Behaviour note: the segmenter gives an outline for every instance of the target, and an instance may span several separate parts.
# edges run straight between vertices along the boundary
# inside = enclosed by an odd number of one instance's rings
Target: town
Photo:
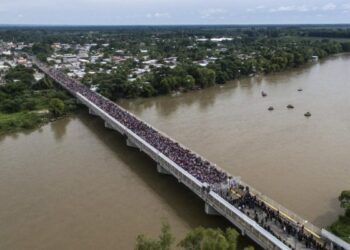
[[[108,31],[83,32],[72,30],[59,35],[51,31],[45,40],[30,36],[25,43],[18,38],[20,30],[11,39],[16,41],[1,41],[0,46],[1,83],[4,84],[4,77],[8,69],[17,65],[31,66],[31,62],[24,58],[22,52],[32,52],[41,60],[47,63],[54,68],[61,70],[71,77],[79,80],[93,89],[114,100],[119,98],[146,97],[180,91],[186,91],[222,83],[242,77],[276,72],[322,58],[328,55],[349,50],[350,46],[347,42],[326,39],[320,40],[309,39],[305,34],[305,28],[287,30],[276,28],[266,28],[258,30],[248,29],[210,29],[193,32],[187,29],[159,28],[159,30],[144,32],[132,30],[128,36],[123,28],[120,33],[112,33]],[[34,78],[39,79],[43,76],[36,72]],[[71,41],[63,43],[60,39]],[[38,32],[48,32],[44,29]]]

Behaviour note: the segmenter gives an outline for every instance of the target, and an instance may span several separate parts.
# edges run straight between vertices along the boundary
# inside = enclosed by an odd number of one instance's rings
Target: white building
[[[63,63],[73,63],[78,61],[78,59],[76,55],[70,54],[67,54],[63,55]]]
[[[7,51],[3,51],[2,54],[3,55],[7,56],[11,56],[12,54],[13,53],[9,50],[5,50]]]

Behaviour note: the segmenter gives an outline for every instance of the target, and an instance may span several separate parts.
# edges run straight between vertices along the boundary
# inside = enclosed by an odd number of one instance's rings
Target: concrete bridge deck
[[[78,91],[73,90],[67,86],[66,81],[78,83],[67,76],[63,78],[55,75],[53,70],[31,57],[34,64],[43,72],[54,80],[61,86],[77,98],[78,101],[88,107],[90,114],[98,116],[104,120],[106,127],[117,131],[126,137],[126,142],[128,146],[137,148],[145,153],[157,163],[157,171],[162,174],[172,174],[178,181],[186,186],[202,199],[205,203],[205,212],[208,214],[219,214],[225,217],[239,229],[243,235],[247,235],[264,249],[350,249],[350,245],[342,241],[337,237],[324,230],[319,229],[266,196],[257,191],[247,184],[239,180],[235,188],[229,189],[232,193],[229,200],[226,195],[222,195],[223,190],[219,190],[213,186],[200,181],[171,159],[122,123],[91,100]],[[268,215],[266,209],[274,214],[278,214],[282,221],[301,229],[304,234],[313,239],[320,245],[317,247],[307,245],[294,234],[287,233],[285,227],[280,222],[275,219],[267,219]],[[256,198],[257,202],[262,205],[264,209],[245,207],[236,207],[230,199],[238,199],[247,193],[236,187],[241,187],[245,187],[249,194]],[[138,119],[127,111],[115,104],[113,104],[126,113]],[[162,136],[169,137],[147,124],[150,127],[159,132]],[[100,98],[107,99],[96,93]],[[261,225],[260,221],[266,221]]]

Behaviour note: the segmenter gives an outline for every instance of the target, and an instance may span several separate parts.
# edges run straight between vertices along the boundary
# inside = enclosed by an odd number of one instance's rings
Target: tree
[[[221,230],[210,229],[206,229],[204,235],[202,242],[202,247],[200,247],[204,250],[225,250],[229,249],[229,244],[224,234]]]
[[[195,79],[190,75],[185,76],[183,79],[182,77],[182,81],[181,85],[186,89],[190,89],[193,88],[195,84]]]
[[[141,95],[144,97],[148,97],[152,96],[156,94],[156,92],[152,85],[151,85],[148,83],[143,83],[142,86],[142,90]]]
[[[19,112],[21,109],[21,104],[20,100],[16,99],[6,99],[1,103],[0,110],[6,113],[12,113]]]
[[[53,87],[53,83],[52,80],[46,77],[44,77],[44,78],[40,80],[31,87],[35,90],[49,89]]]
[[[345,190],[347,191],[342,191],[341,195],[339,196],[339,200],[341,204],[341,207],[347,209],[345,210],[350,210],[350,190]]]
[[[204,88],[212,85],[215,84],[216,75],[214,70],[206,68],[195,67],[193,66],[191,67],[189,67],[188,72],[195,80],[196,84]]]
[[[228,228],[226,231],[226,235],[225,235],[230,247],[229,246],[229,250],[236,250],[237,248],[237,244],[239,236],[239,233],[235,230],[231,228]],[[254,250],[253,246],[251,250]]]
[[[47,43],[35,43],[32,47],[32,52],[36,55],[38,59],[42,61],[46,61],[47,57],[50,56],[50,55],[53,51],[49,44]]]
[[[199,227],[189,232],[186,236],[178,245],[185,250],[237,250],[237,245],[239,234],[236,230],[228,228],[225,232],[220,229],[215,229]]]
[[[170,248],[173,242],[174,242],[174,238],[171,233],[170,226],[167,222],[163,222],[160,235],[159,235],[158,239],[149,239],[144,236],[146,235],[139,235],[137,238],[135,250],[170,250]]]
[[[245,247],[244,250],[254,250],[254,247],[252,246],[247,246],[249,247]]]
[[[7,73],[5,77],[6,80],[9,81],[16,81],[14,80],[20,81],[20,82],[29,86],[30,86],[35,82],[34,75],[33,77],[34,70],[30,68],[26,68],[26,67],[22,65],[18,65],[15,67],[10,69]]]
[[[345,42],[341,44],[342,48],[343,51],[346,52],[350,52],[350,42]]]
[[[224,72],[220,71],[217,73],[217,75],[216,80],[218,84],[224,84],[226,82],[227,78],[227,77]]]
[[[336,235],[348,242],[350,242],[350,190],[346,190],[348,191],[342,191],[341,195],[339,197],[340,204],[342,208],[345,208],[345,215],[343,215],[339,216],[338,220],[330,226],[330,230]]]
[[[25,99],[25,101],[23,101],[22,106],[21,104],[22,109],[27,110],[34,110],[36,106],[36,102],[35,98],[29,98]]]
[[[159,82],[152,86],[158,91],[159,94],[168,94],[171,90],[170,84],[171,84],[170,80],[167,78],[162,79],[160,82]]]
[[[161,230],[161,233],[159,237],[159,244],[161,248],[161,249],[165,250],[169,250],[172,243],[173,243],[174,239],[174,238],[171,233],[170,229],[170,225],[167,223],[163,223]]]
[[[65,109],[65,105],[63,101],[60,99],[56,98],[52,98],[49,103],[49,111],[56,117],[60,116],[60,115],[64,114]]]
[[[139,235],[137,238],[135,250],[162,250],[160,246],[158,241],[153,239],[149,239],[147,238],[143,235]]]

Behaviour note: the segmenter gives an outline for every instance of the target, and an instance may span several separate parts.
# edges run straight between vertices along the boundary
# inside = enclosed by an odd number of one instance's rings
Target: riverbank
[[[52,122],[69,117],[71,115],[76,113],[76,111],[72,111],[68,114],[65,114],[58,117],[53,116],[49,113],[24,112],[20,112],[11,114],[0,113],[0,136],[9,135],[18,132],[30,131],[31,130],[38,129],[43,126],[51,122]]]
[[[14,113],[0,113],[0,136],[9,135],[18,132],[27,131],[37,129],[48,123],[56,121],[67,117],[71,115],[76,113],[79,109],[79,107],[75,107],[74,109],[70,109],[68,113],[64,113],[58,116],[52,114],[48,110],[44,112],[38,111],[22,111]]]
[[[33,77],[33,69],[20,66],[11,69],[6,76],[7,84],[0,86],[0,135],[8,134],[24,130],[35,129],[47,123],[61,118],[76,111],[77,107],[74,99],[69,94],[55,86],[50,79],[44,78],[42,80],[36,81]]]
[[[48,122],[48,118],[39,115],[35,113],[23,112],[18,112],[10,114],[0,113],[0,136],[3,135],[25,130],[37,128],[41,125],[42,125]]]
[[[51,89],[45,90],[33,90],[27,87],[25,88],[26,92],[24,93],[17,93],[16,88],[20,88],[13,83],[2,86],[1,90],[4,92],[9,88],[17,94],[16,99],[24,102],[24,105],[19,105],[22,107],[16,108],[15,106],[14,110],[19,109],[19,112],[9,113],[0,112],[0,136],[17,132],[24,130],[28,130],[38,128],[47,123],[64,117],[68,114],[58,114],[58,116],[54,116],[48,112],[39,112],[43,109],[48,111],[50,99],[58,97],[65,101],[69,100],[68,106],[70,106],[68,112],[73,112],[76,108],[73,99],[66,93],[63,90],[53,89],[52,81],[49,85]],[[191,89],[182,89],[180,92],[185,92],[202,90],[209,87],[204,88],[198,87]],[[258,75],[252,75],[250,76],[242,76],[239,80],[244,80]],[[169,93],[166,96],[177,94],[179,90]],[[18,102],[13,102],[8,104],[10,105],[19,106]],[[5,97],[0,103],[0,105],[7,101]],[[270,73],[268,74],[262,74],[258,76],[267,76],[274,73]],[[293,69],[288,68],[283,71],[289,71]],[[309,63],[305,63],[306,66]]]
[[[333,233],[341,238],[345,241],[350,243],[350,190],[348,190],[342,192],[338,199],[340,203],[340,206],[345,209],[345,213],[344,214],[339,216],[338,220],[331,225],[330,229]]]
[[[170,97],[165,96],[132,100],[120,100],[118,104],[200,154],[235,176],[240,176],[246,182],[317,226],[325,228],[335,221],[343,212],[334,200],[339,195],[339,191],[347,188],[349,172],[348,164],[349,156],[346,148],[350,148],[350,139],[347,132],[347,125],[350,121],[346,111],[350,108],[348,97],[349,93],[346,79],[350,77],[348,69],[350,62],[350,54],[338,54],[318,62],[294,69],[259,77],[246,78],[223,85]],[[308,110],[313,114],[310,120],[303,116]],[[295,108],[291,111],[285,107],[291,103]],[[263,99],[261,93],[262,89],[269,94]],[[266,109],[272,105],[275,109],[271,113]],[[300,87],[303,91],[299,92]]]
[[[345,241],[349,243],[350,243],[350,213],[349,211],[346,215],[340,216],[336,222],[331,225],[330,230],[336,235],[341,238]]]
[[[0,93],[4,97],[0,102],[0,136],[25,130],[38,128],[46,123],[54,121],[67,115],[66,112],[73,112],[76,108],[73,99],[66,93],[62,90],[54,89],[52,81],[46,78],[39,83],[37,83],[34,87],[27,84],[11,82],[5,85],[1,86]],[[65,101],[68,107],[60,113],[52,114],[48,112],[41,113],[40,110],[49,110],[50,99],[57,98]],[[180,92],[197,91],[210,87],[208,86],[204,87],[196,86],[191,89],[182,89],[167,93],[172,95]],[[17,77],[26,74],[28,70],[20,67],[14,69],[17,75]],[[250,76],[241,76],[242,80],[252,77]],[[45,89],[34,89],[38,86]],[[284,70],[287,71],[291,69],[289,68]]]
[[[323,63],[329,59],[344,55],[350,55],[350,52],[346,51],[342,51],[344,52],[339,52],[328,54],[324,56],[320,57],[315,60],[307,60],[300,65],[288,66],[279,70],[266,72],[262,71],[260,72],[256,72],[248,74],[241,74],[235,78],[226,80],[222,82],[217,82],[217,72],[211,67],[208,68],[215,73],[215,77],[214,81],[210,84],[199,85],[197,84],[190,88],[182,87],[181,88],[168,91],[165,93],[161,94],[145,95],[147,96],[136,94],[138,95],[125,96],[116,98],[115,102],[121,102],[131,100],[147,98],[154,98],[161,97],[176,96],[182,94],[196,92],[205,90],[210,88],[217,87],[223,87],[228,84],[234,82],[245,81],[249,81],[255,78],[260,78],[269,77],[277,74],[287,74],[296,70],[306,68],[315,64],[319,63]],[[113,99],[111,96],[108,98]]]

